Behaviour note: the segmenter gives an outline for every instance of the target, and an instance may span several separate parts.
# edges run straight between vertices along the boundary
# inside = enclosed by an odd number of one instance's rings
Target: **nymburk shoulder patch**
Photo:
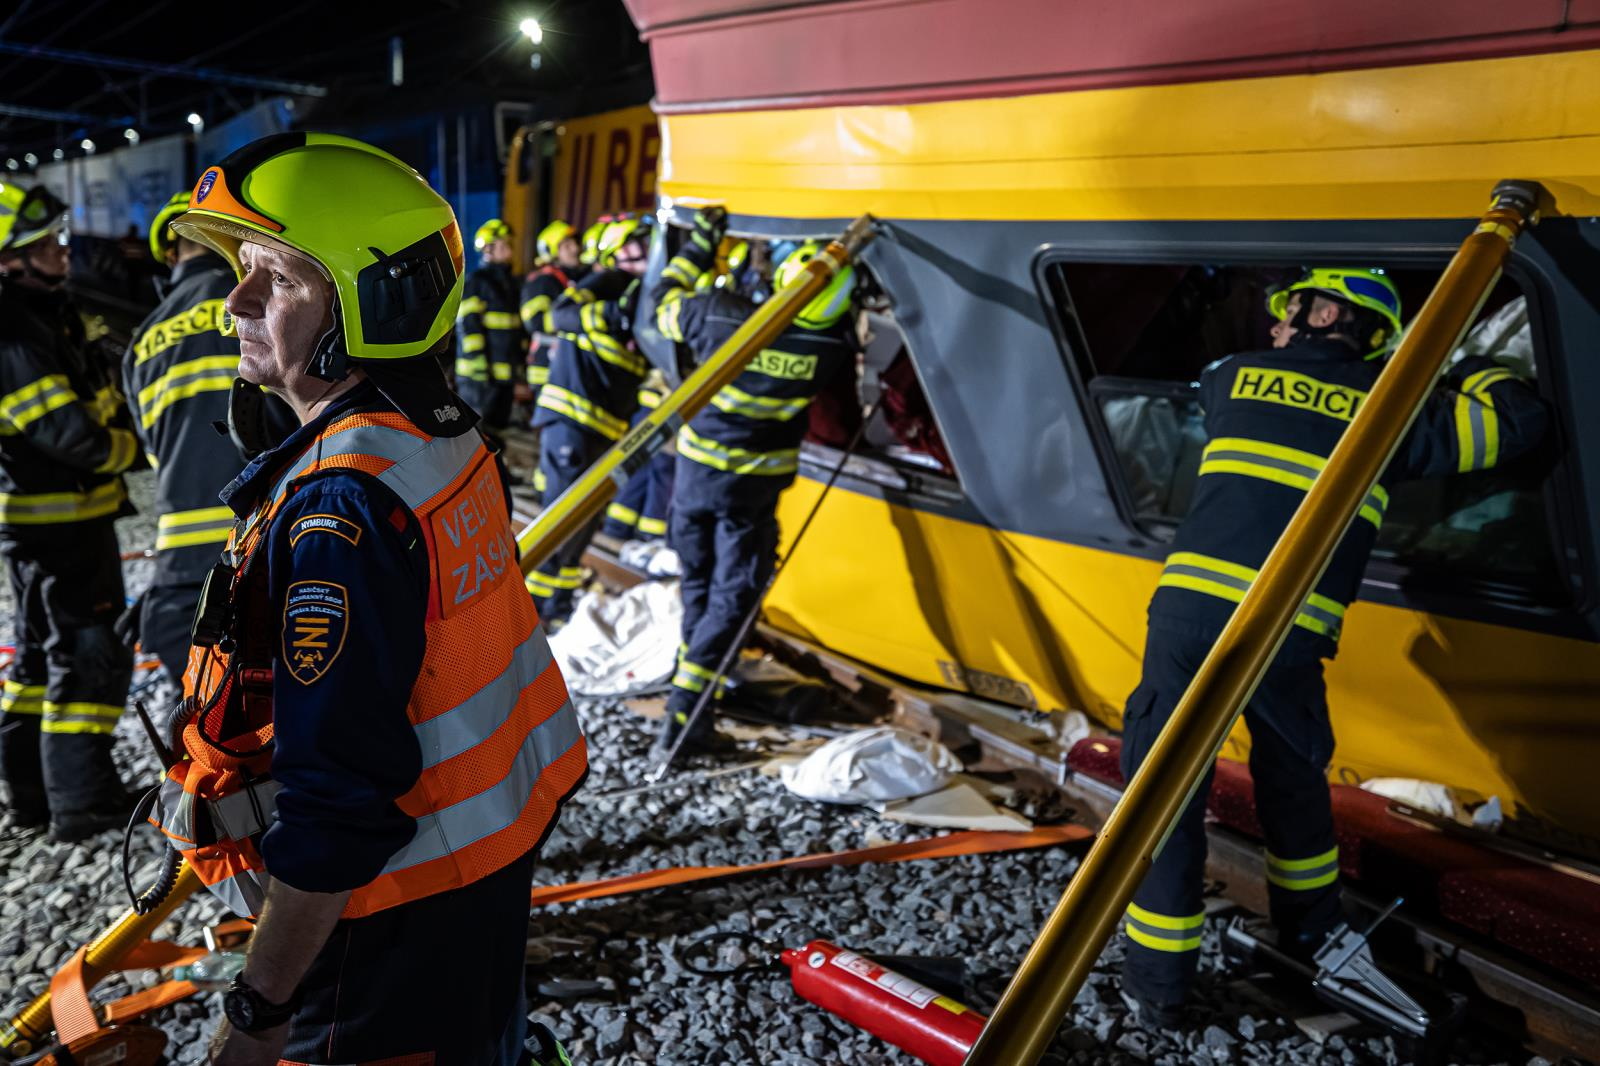
[[[341,516],[320,513],[305,516],[295,521],[290,528],[289,537],[291,548],[304,536],[311,533],[324,533],[337,536],[354,546],[358,545],[363,531],[359,525]]]
[[[282,656],[285,666],[293,677],[302,684],[310,685],[324,675],[341,652],[347,631],[349,610],[347,589],[343,585],[318,581],[297,581],[290,586],[286,595],[282,641]]]

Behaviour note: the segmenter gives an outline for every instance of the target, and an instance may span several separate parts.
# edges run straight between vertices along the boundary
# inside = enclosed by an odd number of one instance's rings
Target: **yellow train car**
[[[503,194],[502,216],[512,225],[515,235],[518,271],[529,269],[534,261],[534,240],[544,225],[558,217],[580,228],[604,214],[653,210],[656,204],[657,169],[661,144],[659,126],[650,105],[641,103],[595,114],[528,125],[518,130],[510,144]]]
[[[949,474],[886,457],[864,457],[840,480],[768,603],[769,622],[905,678],[1043,709],[1080,708],[1113,729],[1139,673],[1147,606],[1198,462],[1190,383],[1209,360],[1262,344],[1265,288],[1309,265],[1353,262],[1388,267],[1414,312],[1501,178],[1539,179],[1553,192],[1557,211],[1522,241],[1467,343],[1524,364],[1557,414],[1545,452],[1510,468],[1399,488],[1327,681],[1338,743],[1334,779],[1413,776],[1504,801],[1522,832],[1600,855],[1600,813],[1591,782],[1600,750],[1600,537],[1600,421],[1588,414],[1600,377],[1600,3],[1512,9],[1475,0],[1449,6],[1225,0],[1198,6],[1163,0],[765,4],[695,0],[628,0],[657,70],[662,209],[726,203],[736,231],[782,239],[834,234],[865,211],[884,223],[865,266],[886,297],[951,459]],[[830,457],[814,455],[780,513],[790,534],[819,495]],[[1241,728],[1224,754],[1242,758],[1249,742]]]

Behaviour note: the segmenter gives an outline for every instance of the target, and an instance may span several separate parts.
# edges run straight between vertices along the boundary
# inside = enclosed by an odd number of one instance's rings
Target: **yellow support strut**
[[[1136,890],[1288,632],[1298,611],[1431,391],[1448,354],[1455,349],[1496,281],[1519,233],[1536,222],[1545,190],[1532,182],[1502,182],[1494,191],[1491,206],[1454,258],[1299,507],[1116,806],[1021,965],[968,1057],[965,1066],[1032,1066],[1042,1056]]]
[[[188,862],[181,862],[177,878],[167,896],[148,913],[140,915],[131,910],[91,942],[86,952],[83,972],[86,986],[90,986],[115,969],[134,948],[148,940],[152,933],[183,902],[204,886]],[[53,1028],[50,993],[46,990],[8,1024],[0,1028],[0,1051],[12,1058],[24,1057],[37,1049]]]
[[[527,575],[602,511],[621,486],[671,437],[677,427],[704,408],[722,388],[734,380],[754,357],[792,323],[796,316],[872,239],[872,216],[861,216],[837,239],[804,265],[805,274],[775,293],[672,393],[583,473],[564,493],[517,536],[522,569]]]

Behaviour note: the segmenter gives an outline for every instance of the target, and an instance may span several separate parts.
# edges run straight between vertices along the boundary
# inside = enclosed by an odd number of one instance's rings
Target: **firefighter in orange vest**
[[[289,438],[253,461],[221,494],[239,521],[197,611],[184,699],[171,726],[184,754],[168,775],[156,820],[210,888],[238,913],[259,917],[243,972],[224,996],[225,1020],[212,1047],[213,1063],[518,1062],[524,1054],[523,945],[534,853],[586,771],[586,744],[517,567],[505,479],[466,405],[448,389],[435,358],[448,344],[463,284],[463,240],[450,208],[411,168],[376,148],[339,136],[297,132],[264,138],[205,169],[173,231],[220,252],[241,279],[225,301],[240,338],[240,376],[285,400],[301,422]]]

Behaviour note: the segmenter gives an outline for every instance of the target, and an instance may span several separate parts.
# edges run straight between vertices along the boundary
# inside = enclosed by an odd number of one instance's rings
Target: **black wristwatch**
[[[235,1029],[245,1032],[259,1032],[275,1028],[289,1021],[299,1006],[300,996],[298,992],[285,1003],[274,1005],[246,982],[242,974],[236,976],[224,994],[224,1012],[228,1020]]]

